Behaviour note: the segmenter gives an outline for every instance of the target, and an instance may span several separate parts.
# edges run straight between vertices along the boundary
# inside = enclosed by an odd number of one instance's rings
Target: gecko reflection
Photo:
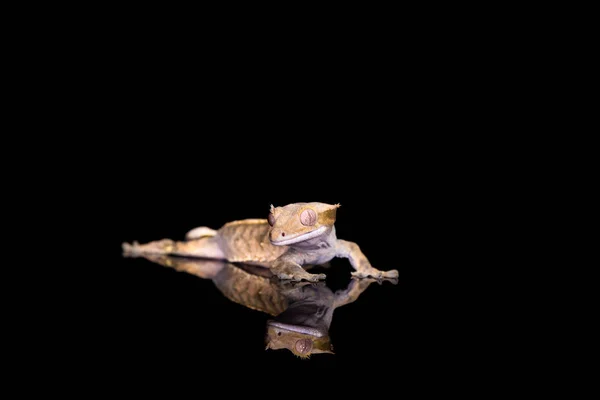
[[[266,269],[242,264],[233,264],[222,261],[147,254],[140,256],[153,262],[206,279],[211,279],[218,289],[230,300],[246,307],[266,313],[274,317],[267,322],[266,333],[266,348],[275,350],[280,349],[287,349],[297,356],[305,358],[312,354],[327,353],[333,354],[333,348],[330,340],[329,331],[334,309],[355,301],[375,279],[352,279],[348,287],[335,293],[322,282],[317,283],[284,281],[273,279],[273,275]],[[397,279],[383,279],[396,285]]]

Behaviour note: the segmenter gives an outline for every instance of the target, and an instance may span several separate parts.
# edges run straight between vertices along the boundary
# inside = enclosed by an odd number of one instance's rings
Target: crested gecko
[[[317,202],[295,203],[278,207],[271,206],[267,219],[247,219],[229,222],[217,230],[206,227],[199,227],[187,232],[185,241],[176,241],[169,239],[164,239],[142,244],[135,242],[121,244],[125,255],[154,254],[164,254],[225,260],[233,263],[237,262],[256,265],[269,268],[272,274],[283,280],[304,280],[315,282],[326,278],[325,274],[313,274],[306,271],[302,266],[323,264],[336,257],[348,258],[353,269],[352,276],[359,278],[398,278],[398,270],[381,271],[373,267],[356,243],[337,238],[334,224],[339,203],[335,205]]]

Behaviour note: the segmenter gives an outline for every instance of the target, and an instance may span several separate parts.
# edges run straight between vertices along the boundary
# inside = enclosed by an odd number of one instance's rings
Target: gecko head
[[[295,203],[280,207],[275,207],[271,204],[271,209],[267,219],[270,226],[269,239],[273,245],[289,245],[305,241],[319,236],[325,233],[334,225],[336,217],[336,211],[340,204],[333,205],[324,203],[312,202],[310,203]]]
[[[273,321],[269,321],[267,325],[266,344],[266,349],[278,350],[279,349],[287,349],[300,358],[308,358],[312,354],[326,353],[327,354],[334,354],[329,335],[325,332],[322,332],[313,328],[280,323]]]

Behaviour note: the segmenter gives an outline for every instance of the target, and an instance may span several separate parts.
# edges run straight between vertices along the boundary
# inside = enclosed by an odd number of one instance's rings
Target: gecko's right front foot
[[[295,273],[297,274],[290,274],[283,272],[277,274],[277,278],[284,280],[300,281],[305,280],[311,282],[317,282],[320,280],[325,280],[327,275],[323,274],[311,274],[306,272],[301,274]]]

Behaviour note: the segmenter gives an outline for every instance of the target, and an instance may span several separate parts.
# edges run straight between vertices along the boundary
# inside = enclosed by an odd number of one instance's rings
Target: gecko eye
[[[303,355],[310,353],[313,347],[313,343],[311,339],[299,339],[295,344],[295,348],[297,352]]]
[[[306,209],[301,213],[300,218],[300,220],[303,225],[307,226],[311,226],[315,224],[317,220],[317,217],[315,211],[311,209]]]
[[[273,226],[275,221],[275,217],[274,217],[273,213],[269,213],[268,216],[268,222],[270,226]]]

